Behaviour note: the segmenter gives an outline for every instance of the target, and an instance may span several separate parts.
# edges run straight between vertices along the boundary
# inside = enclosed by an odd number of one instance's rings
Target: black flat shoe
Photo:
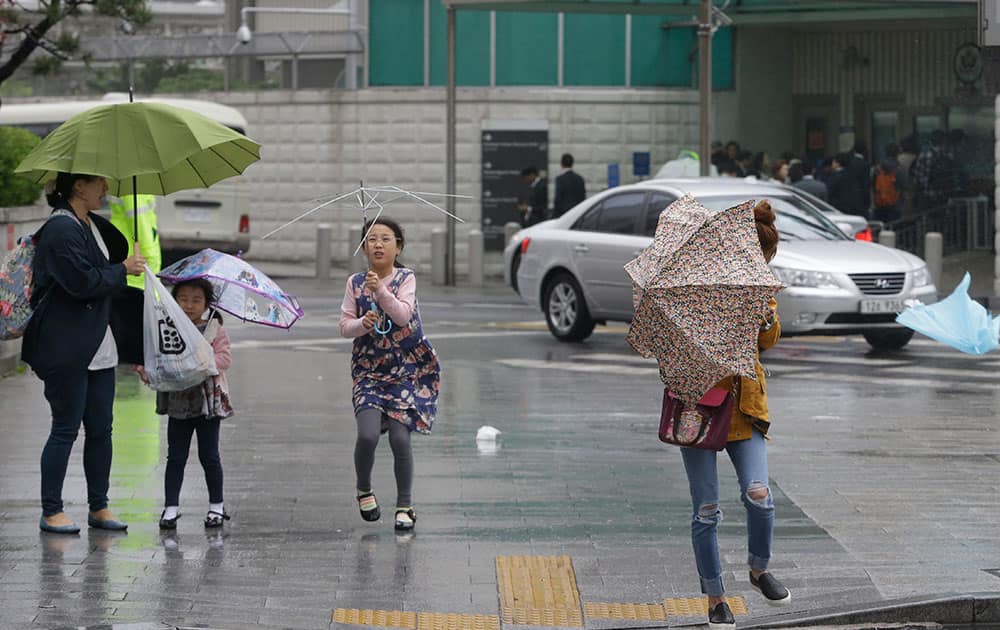
[[[231,520],[231,517],[225,512],[221,513],[211,510],[209,510],[204,521],[204,526],[207,528],[215,528],[222,527],[225,521]]]
[[[709,611],[708,627],[712,630],[734,630],[736,626],[734,616],[730,608],[726,602],[721,602]]]
[[[755,578],[751,572],[749,576],[751,586],[765,597],[770,605],[777,606],[782,606],[788,604],[791,598],[790,591],[776,578],[768,572],[763,573],[759,577]]]
[[[381,516],[381,512],[374,494],[371,492],[368,492],[357,495],[357,499],[360,513],[363,519],[368,522],[374,522],[379,520]],[[365,506],[374,504],[374,507],[369,507],[367,510]],[[370,498],[372,501],[365,501]]]
[[[414,530],[416,518],[414,510],[410,507],[405,509],[397,509],[395,512],[395,521],[394,526],[396,531],[405,532]],[[407,518],[400,519],[400,514]]]
[[[161,513],[161,517],[159,521],[159,529],[164,530],[175,530],[177,526],[177,521],[181,515],[179,514],[171,519],[164,518],[165,510]]]

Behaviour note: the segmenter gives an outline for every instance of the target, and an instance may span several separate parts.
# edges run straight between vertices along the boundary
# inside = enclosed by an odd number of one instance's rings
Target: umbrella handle
[[[386,328],[384,330],[380,328],[378,322],[376,321],[373,326],[375,331],[383,336],[387,335],[392,329],[393,323],[390,317],[388,321]],[[376,304],[372,302],[370,311],[377,312]]]

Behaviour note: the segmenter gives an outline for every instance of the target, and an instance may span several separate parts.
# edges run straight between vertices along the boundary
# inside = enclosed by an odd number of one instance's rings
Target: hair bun
[[[773,225],[776,219],[776,216],[773,209],[767,200],[762,200],[755,205],[753,210],[755,221],[769,225]]]

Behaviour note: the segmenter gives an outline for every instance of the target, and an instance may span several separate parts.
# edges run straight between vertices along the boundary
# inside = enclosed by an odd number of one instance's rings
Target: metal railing
[[[924,258],[924,235],[929,232],[937,232],[943,235],[944,256],[966,251],[992,250],[994,235],[994,214],[990,207],[989,199],[985,196],[952,198],[945,205],[923,211],[919,214],[886,224],[883,228],[895,232],[896,247]]]

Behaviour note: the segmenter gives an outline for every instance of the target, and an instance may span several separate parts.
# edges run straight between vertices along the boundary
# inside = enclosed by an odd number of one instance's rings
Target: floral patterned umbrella
[[[653,243],[624,267],[634,282],[637,304],[627,341],[640,355],[658,358],[661,381],[683,401],[694,404],[717,382],[731,374],[756,378],[754,369],[758,330],[766,315],[769,301],[782,287],[763,257],[753,218],[754,200],[714,214],[688,194],[661,212]]]

